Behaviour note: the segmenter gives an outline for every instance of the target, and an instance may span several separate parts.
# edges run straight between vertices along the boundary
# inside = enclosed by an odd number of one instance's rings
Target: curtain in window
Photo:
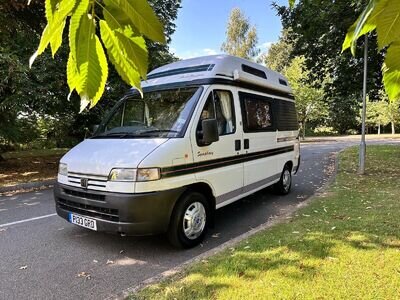
[[[150,115],[149,108],[146,102],[145,101],[144,109],[145,117],[144,115],[145,119],[145,122],[144,122],[147,126],[151,126],[153,124],[150,124]]]
[[[216,91],[217,95],[220,100],[221,108],[222,113],[227,122],[226,127],[226,133],[230,133],[233,132],[233,119],[232,106],[230,94],[229,92],[220,91]]]

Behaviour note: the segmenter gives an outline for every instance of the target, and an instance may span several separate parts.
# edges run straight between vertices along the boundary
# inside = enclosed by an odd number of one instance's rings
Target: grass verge
[[[128,299],[400,299],[400,289],[400,146],[369,146],[367,150],[367,175],[357,176],[358,148],[350,148],[340,154],[339,170],[335,183],[324,193],[316,198],[306,207],[301,209],[288,221],[257,234],[220,254],[192,266],[182,274],[170,278],[159,284],[148,287],[137,294],[131,295]]]
[[[66,153],[68,149],[47,149],[43,150],[38,150],[15,152],[9,152],[1,155],[5,160],[0,162],[0,187],[6,186],[10,186],[22,183],[47,180],[55,178],[57,174],[58,162],[62,155]]]

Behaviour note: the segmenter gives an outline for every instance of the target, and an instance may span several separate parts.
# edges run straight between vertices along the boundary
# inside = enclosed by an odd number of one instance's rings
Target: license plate
[[[82,216],[76,214],[70,213],[69,214],[69,222],[73,224],[79,225],[79,226],[93,230],[97,231],[97,227],[96,220]]]

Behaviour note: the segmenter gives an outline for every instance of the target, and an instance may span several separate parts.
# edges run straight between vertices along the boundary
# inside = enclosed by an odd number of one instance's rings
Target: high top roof
[[[279,91],[286,93],[291,93],[292,91],[286,78],[282,75],[263,66],[244,59],[228,55],[212,55],[207,56],[183,60],[172,63],[158,68],[152,71],[148,75],[147,80],[142,82],[143,88],[159,85],[184,82],[193,83],[208,79],[222,79],[232,81],[242,82]]]

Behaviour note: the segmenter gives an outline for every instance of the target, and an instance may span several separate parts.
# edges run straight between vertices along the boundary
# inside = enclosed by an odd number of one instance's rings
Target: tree
[[[272,44],[267,54],[262,57],[262,60],[267,67],[277,72],[282,73],[285,68],[288,67],[291,61],[293,49],[293,42],[288,38],[292,31],[289,27],[286,29],[283,29],[280,38],[278,42]]]
[[[350,48],[354,57],[356,53],[356,47],[358,38],[375,30],[377,34],[378,51],[386,50],[385,61],[383,72],[383,79],[386,91],[391,101],[400,99],[400,64],[399,60],[400,52],[400,1],[396,0],[369,0],[363,11],[349,29],[342,47],[343,51]]]
[[[291,28],[292,32],[288,33],[288,39],[293,42],[293,56],[304,55],[306,68],[310,71],[310,81],[318,84],[323,82],[327,75],[331,79],[324,86],[325,98],[329,108],[330,118],[333,122],[333,126],[339,133],[344,133],[349,129],[354,129],[358,127],[357,121],[358,109],[361,98],[363,71],[362,53],[357,53],[355,57],[348,53],[341,53],[343,40],[347,30],[354,20],[354,16],[360,13],[366,0],[339,0],[335,1],[327,0],[300,0],[292,9],[288,7],[275,5],[276,9],[285,29]],[[372,51],[368,61],[368,93],[371,99],[376,98],[382,86],[382,76],[381,71],[383,60],[383,52]],[[372,50],[377,47],[376,37],[372,36],[369,42],[369,46]]]
[[[297,109],[299,122],[301,126],[301,131],[303,139],[305,139],[306,126],[308,121],[326,118],[327,112],[326,104],[323,102],[324,98],[324,93],[322,88],[315,88],[314,85],[308,82],[309,72],[305,68],[305,57],[295,57],[290,63],[288,67],[283,70],[284,75],[286,76],[290,84],[296,99],[296,107]]]
[[[370,101],[368,97],[367,101],[366,112],[366,125],[369,126],[377,126],[378,128],[378,134],[382,133],[381,132],[381,126],[385,126],[386,125],[390,122],[388,118],[387,117],[387,110],[388,104],[387,102],[383,100],[375,101]],[[360,109],[360,122],[361,124],[361,119],[362,109]]]
[[[239,8],[234,8],[231,12],[228,22],[226,33],[226,41],[221,45],[221,50],[229,54],[247,59],[251,59],[259,54],[259,49],[256,47],[258,39],[257,36],[257,32],[255,26],[251,26],[248,18],[243,14]]]
[[[38,56],[43,53],[50,46],[53,57],[61,46],[65,25],[69,17],[69,53],[67,67],[67,80],[71,95],[75,89],[81,99],[81,111],[89,105],[94,108],[104,92],[108,75],[108,68],[107,59],[104,49],[105,47],[109,58],[118,73],[125,82],[141,91],[140,84],[140,77],[145,78],[147,73],[147,49],[143,35],[154,41],[164,43],[165,39],[161,22],[158,20],[151,7],[146,0],[106,0],[102,1],[76,0],[46,0],[45,9],[47,24],[43,31],[38,48],[30,59],[30,66]],[[101,41],[97,34],[100,29]]]
[[[112,65],[109,66],[109,74],[103,98],[107,101],[102,101],[91,110],[86,110],[79,114],[79,98],[74,92],[69,101],[65,99],[69,91],[66,82],[65,68],[68,57],[68,36],[64,34],[64,42],[53,59],[48,51],[38,58],[38,63],[30,70],[27,63],[30,55],[35,51],[32,40],[39,40],[45,24],[45,18],[44,1],[40,0],[32,1],[28,7],[27,1],[11,0],[0,2],[0,151],[16,147],[18,143],[24,144],[41,139],[50,146],[69,147],[75,144],[84,137],[86,131],[94,124],[98,124],[105,112],[111,108],[130,87],[122,81]],[[165,35],[168,42],[175,29],[174,23],[180,4],[180,0],[151,0],[150,2],[160,20],[164,25]],[[154,68],[176,59],[169,52],[167,44],[156,43],[146,40],[147,47],[149,52],[149,68]],[[42,129],[46,125],[46,130],[37,130],[39,121]]]

